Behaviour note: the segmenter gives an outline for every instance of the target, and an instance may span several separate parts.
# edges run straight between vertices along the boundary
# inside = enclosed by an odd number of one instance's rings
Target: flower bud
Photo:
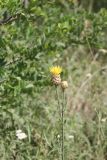
[[[68,88],[68,82],[66,81],[62,81],[61,84],[62,89],[64,89]]]
[[[54,75],[53,74],[52,79],[53,84],[58,85],[62,84],[61,83],[61,79],[60,75]]]

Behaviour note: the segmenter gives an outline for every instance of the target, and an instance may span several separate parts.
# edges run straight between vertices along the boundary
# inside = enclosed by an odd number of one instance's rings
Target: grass
[[[59,64],[61,64],[64,69],[63,79],[67,79],[70,87],[66,90],[67,104],[65,114],[64,129],[65,137],[64,146],[65,156],[65,160],[107,160],[107,141],[106,143],[107,135],[107,127],[106,123],[107,119],[107,99],[106,101],[107,93],[107,77],[106,79],[107,68],[106,64],[102,63],[100,60],[100,55],[92,55],[89,50],[84,47],[80,46],[77,48],[69,48],[65,50],[63,54],[58,60]],[[9,113],[12,113],[13,122],[10,123],[10,115],[4,112],[4,114],[7,114],[6,118],[2,119],[2,126],[5,125],[1,131],[0,146],[0,154],[1,160],[8,160],[12,159],[21,160],[59,160],[60,149],[59,148],[59,143],[60,139],[59,134],[59,119],[58,106],[56,98],[56,92],[53,86],[43,87],[42,92],[37,92],[35,87],[31,93],[31,96],[25,95],[18,97],[18,108],[8,109]],[[15,131],[18,129],[22,129],[27,135],[27,139],[21,140],[16,139]]]

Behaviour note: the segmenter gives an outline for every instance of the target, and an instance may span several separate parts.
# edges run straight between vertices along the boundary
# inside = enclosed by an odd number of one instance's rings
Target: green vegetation
[[[49,69],[51,66],[58,65],[62,67],[63,71],[61,76],[63,79],[68,81],[69,86],[66,90],[67,105],[66,105],[64,126],[65,138],[64,146],[65,154],[65,160],[107,160],[107,124],[106,126],[107,118],[107,67],[107,36],[107,0],[30,0],[0,0],[0,160],[59,160],[60,151],[59,148],[59,123],[58,119],[59,115],[58,110],[58,106],[55,87],[52,84]],[[26,134],[25,138],[20,139],[19,132],[16,136],[17,129]],[[59,95],[61,94],[59,89]]]

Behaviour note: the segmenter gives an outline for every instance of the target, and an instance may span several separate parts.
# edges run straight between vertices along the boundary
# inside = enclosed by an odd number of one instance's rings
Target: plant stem
[[[62,156],[62,160],[64,160],[64,112],[65,98],[65,94],[63,89],[63,100],[61,114],[61,132],[62,136],[61,143],[62,143],[61,148]]]
[[[60,116],[60,100],[58,92],[58,87],[56,85],[56,98],[58,102],[58,110]]]
[[[58,92],[58,88],[56,86],[56,94],[57,98],[56,96],[58,103],[58,107],[60,119],[61,126],[60,130],[61,128],[60,134],[61,132],[61,142],[60,140],[61,147],[60,145],[61,149],[61,158],[60,156],[61,160],[64,160],[64,117],[65,103],[65,92],[63,89],[62,103],[60,101]]]
[[[57,111],[58,109],[59,118],[59,122],[61,119],[60,120],[61,116],[61,104],[58,91],[58,86],[54,86],[56,87],[56,97],[58,104]],[[61,142],[59,140],[59,150],[58,148],[59,154],[59,159],[61,159]]]

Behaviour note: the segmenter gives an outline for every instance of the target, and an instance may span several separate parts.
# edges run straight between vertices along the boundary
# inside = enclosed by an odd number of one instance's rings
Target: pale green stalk
[[[58,103],[58,107],[60,119],[61,125],[61,160],[64,160],[64,115],[65,101],[65,91],[63,90],[62,104],[60,101],[60,100],[58,92],[58,87],[56,87],[56,94]]]
[[[61,147],[63,148],[61,148],[62,154],[62,160],[64,160],[64,114],[65,100],[65,94],[63,89],[63,100],[61,112],[61,124],[63,125],[61,125],[62,139],[61,143],[62,143]]]

